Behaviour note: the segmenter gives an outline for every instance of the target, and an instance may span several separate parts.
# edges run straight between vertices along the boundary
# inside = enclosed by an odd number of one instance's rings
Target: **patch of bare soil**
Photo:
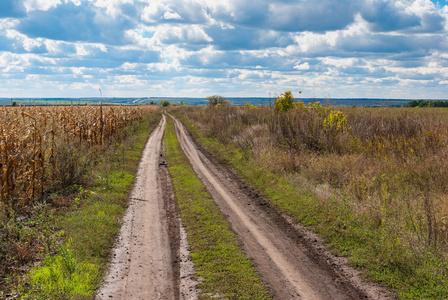
[[[378,286],[363,281],[359,272],[348,266],[345,259],[333,256],[318,237],[276,210],[260,195],[241,180],[229,169],[221,164],[196,141],[191,136],[181,122],[174,118],[178,138],[184,151],[192,164],[194,169],[230,222],[234,231],[239,237],[247,253],[253,260],[265,283],[270,289],[273,297],[277,299],[390,299],[386,293]]]
[[[97,294],[97,299],[197,299],[196,283],[191,279],[194,274],[189,256],[185,233],[181,227],[179,214],[172,192],[171,184],[163,155],[162,142],[166,121],[164,115],[160,123],[150,136],[143,152],[127,212],[125,216],[118,240],[113,251],[108,273],[105,278],[102,286]]]

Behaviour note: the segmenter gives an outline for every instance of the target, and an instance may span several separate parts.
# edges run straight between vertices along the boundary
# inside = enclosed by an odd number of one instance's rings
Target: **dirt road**
[[[174,119],[178,138],[195,171],[204,183],[223,213],[228,217],[233,229],[244,244],[245,250],[254,261],[261,274],[263,279],[272,291],[273,296],[277,299],[388,299],[378,288],[362,282],[357,273],[344,266],[344,270],[335,270],[336,263],[328,253],[323,257],[314,251],[312,246],[307,246],[306,239],[302,238],[303,234],[282,216],[274,210],[257,194],[252,192],[228,169],[216,162],[199,144],[195,143],[179,120]]]
[[[181,122],[174,118],[177,136],[195,171],[206,186],[223,213],[228,219],[234,231],[242,242],[249,257],[253,260],[263,279],[275,299],[389,299],[377,287],[363,282],[357,272],[346,266],[345,261],[334,258],[314,236],[276,211],[259,195],[238,178],[227,168],[216,161],[205,149],[192,139]],[[197,299],[196,283],[190,279],[194,276],[194,269],[189,258],[187,239],[186,234],[182,227],[170,184],[162,149],[162,139],[166,121],[164,115],[160,123],[150,136],[141,159],[130,202],[113,256],[109,271],[96,299]]]
[[[97,295],[97,299],[178,299],[179,295],[178,283],[179,273],[179,267],[174,262],[178,256],[179,230],[175,223],[170,225],[168,221],[176,219],[168,216],[173,211],[168,202],[163,172],[162,150],[162,141],[166,120],[164,116],[149,138],[144,150],[131,196],[130,203],[120,233],[119,240],[114,250],[109,272],[102,287]]]

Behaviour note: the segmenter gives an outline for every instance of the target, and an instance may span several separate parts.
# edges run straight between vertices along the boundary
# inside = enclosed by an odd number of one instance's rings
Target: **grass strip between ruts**
[[[176,136],[173,121],[168,117],[164,139],[165,145],[165,153],[169,168],[169,172],[172,179],[175,194],[180,210],[183,224],[186,230],[191,250],[191,254],[196,270],[197,277],[201,279],[199,286],[201,290],[200,299],[214,299],[224,297],[231,299],[270,299],[268,291],[263,285],[261,280],[252,263],[245,255],[240,244],[213,199],[195,173],[187,158],[183,152]]]
[[[129,192],[144,148],[149,134],[159,121],[161,116],[159,112],[154,112],[136,124],[131,125],[127,130],[126,134],[131,140],[128,147],[124,148],[122,154],[112,151],[104,157],[102,164],[97,166],[92,172],[96,174],[96,180],[88,190],[83,190],[85,197],[81,199],[75,198],[76,206],[56,218],[55,225],[59,230],[57,234],[65,241],[56,253],[47,257],[41,264],[30,272],[27,284],[18,291],[21,299],[94,299],[96,291],[103,277],[108,257],[120,227],[122,217],[126,210]]]
[[[273,205],[292,216],[295,220],[310,228],[324,238],[334,253],[344,256],[348,256],[352,265],[364,269],[368,278],[382,283],[391,288],[397,294],[399,299],[448,299],[448,280],[442,269],[446,270],[445,263],[430,253],[423,257],[410,259],[404,249],[397,247],[391,242],[385,239],[381,231],[374,229],[370,224],[356,217],[356,213],[343,206],[333,202],[322,203],[312,195],[304,193],[298,188],[289,183],[287,176],[268,172],[247,156],[236,146],[223,144],[215,139],[202,136],[200,130],[189,122],[188,119],[177,113],[176,115],[206,148],[220,160],[236,170],[239,175],[250,183],[268,198]]]

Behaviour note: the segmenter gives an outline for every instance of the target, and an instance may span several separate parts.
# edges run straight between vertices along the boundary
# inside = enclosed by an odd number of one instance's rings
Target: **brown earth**
[[[234,231],[242,243],[247,254],[252,259],[274,299],[390,299],[380,287],[364,282],[359,272],[348,266],[345,258],[338,258],[333,256],[318,237],[279,212],[254,190],[236,176],[234,172],[221,164],[197,142],[191,136],[181,122],[174,118],[177,135],[182,147],[194,169],[211,194],[223,213],[228,219]],[[129,205],[104,283],[97,295],[97,299],[196,299],[198,293],[194,277],[194,268],[190,259],[186,234],[182,227],[163,156],[162,139],[166,121],[164,116],[159,125],[150,136],[143,154]]]
[[[173,196],[165,161],[163,159],[162,140],[166,122],[164,115],[161,122],[149,137],[142,156],[130,200],[130,204],[124,217],[119,237],[112,254],[108,272],[97,295],[96,299],[196,299],[197,292],[195,283],[191,278],[194,274],[189,256],[186,235],[180,226],[178,210]]]
[[[255,263],[265,283],[269,287],[274,298],[279,299],[390,299],[386,293],[379,287],[363,281],[359,272],[348,266],[346,259],[334,257],[326,248],[318,237],[301,226],[296,224],[289,218],[270,206],[268,202],[240,179],[229,169],[221,164],[196,141],[192,137],[180,121],[174,118],[178,138],[195,171],[207,188],[222,211],[227,217],[233,229],[242,242],[247,253]]]

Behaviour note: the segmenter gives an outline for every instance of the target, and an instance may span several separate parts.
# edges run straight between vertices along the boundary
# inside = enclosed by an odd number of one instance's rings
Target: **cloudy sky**
[[[99,96],[99,87],[106,97],[180,96],[201,97],[216,94],[227,96],[256,96],[265,97],[291,89],[296,95],[302,90],[302,97],[448,98],[448,2],[441,0],[175,0],[0,0],[0,97],[70,97]]]

